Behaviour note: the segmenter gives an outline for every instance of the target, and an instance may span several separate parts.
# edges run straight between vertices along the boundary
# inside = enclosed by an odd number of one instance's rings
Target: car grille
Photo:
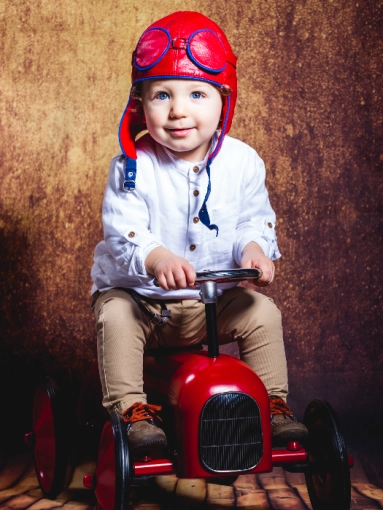
[[[244,471],[252,469],[259,463],[263,452],[261,423],[259,407],[254,399],[246,394],[237,392],[229,392],[212,396],[206,403],[202,411],[200,422],[200,433],[199,438],[201,462],[208,471],[220,472],[235,471]]]

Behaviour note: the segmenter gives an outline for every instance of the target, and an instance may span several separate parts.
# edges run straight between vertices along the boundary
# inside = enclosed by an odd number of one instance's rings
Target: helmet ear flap
[[[146,129],[146,125],[140,92],[140,83],[132,87],[128,103],[120,122],[119,131],[119,136],[120,146],[124,155],[132,159],[137,159],[135,144],[135,139],[139,133]]]

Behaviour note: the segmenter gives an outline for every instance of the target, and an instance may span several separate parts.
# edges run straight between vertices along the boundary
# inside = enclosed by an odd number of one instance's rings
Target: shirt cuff
[[[134,251],[132,262],[136,270],[137,276],[144,277],[153,277],[146,270],[145,265],[145,261],[147,257],[151,251],[158,247],[162,247],[166,248],[165,244],[151,242],[147,245],[143,247],[137,246]]]
[[[244,237],[239,241],[235,250],[234,251],[234,257],[237,264],[240,265],[242,258],[242,253],[246,245],[250,242],[254,242],[258,244],[262,249],[265,255],[274,261],[282,256],[278,248],[277,243],[275,239],[266,239],[263,237],[253,237],[249,235]]]

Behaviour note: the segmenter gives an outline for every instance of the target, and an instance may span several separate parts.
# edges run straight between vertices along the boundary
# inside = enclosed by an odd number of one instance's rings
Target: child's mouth
[[[170,128],[166,130],[170,133],[170,135],[178,138],[187,136],[192,130],[194,128],[178,128],[172,129],[174,128]]]

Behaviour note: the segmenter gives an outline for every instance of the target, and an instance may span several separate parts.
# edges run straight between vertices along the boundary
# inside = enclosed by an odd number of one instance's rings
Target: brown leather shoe
[[[156,413],[160,411],[162,407],[149,404],[136,403],[122,413],[123,419],[128,425],[128,438],[130,453],[135,457],[147,455],[150,456],[157,456],[166,447],[167,443],[166,435],[162,429],[157,426],[157,422],[162,421]]]
[[[272,431],[272,442],[273,446],[284,446],[291,441],[297,441],[300,443],[304,443],[308,437],[308,431],[305,425],[299,422],[295,417],[287,404],[280,397],[270,396],[271,429]]]

